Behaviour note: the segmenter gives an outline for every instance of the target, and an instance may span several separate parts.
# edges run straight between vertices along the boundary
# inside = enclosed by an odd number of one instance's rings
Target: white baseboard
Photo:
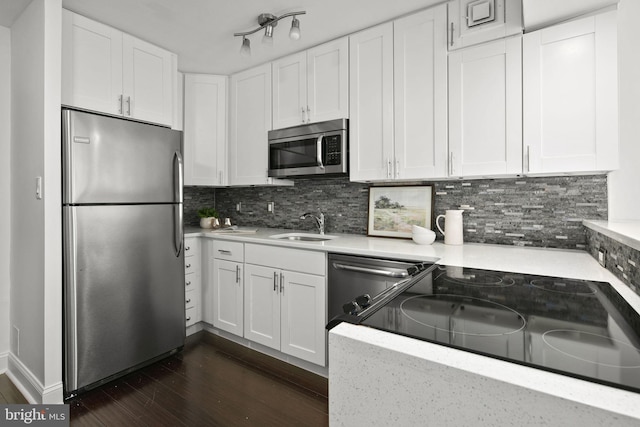
[[[6,372],[8,367],[8,361],[9,353],[8,351],[6,352],[0,353],[0,374],[2,374]]]
[[[10,352],[8,359],[8,363],[7,376],[11,379],[14,384],[27,400],[30,404],[59,404],[63,403],[63,385],[61,381],[48,387],[44,387],[34,374],[17,358]]]

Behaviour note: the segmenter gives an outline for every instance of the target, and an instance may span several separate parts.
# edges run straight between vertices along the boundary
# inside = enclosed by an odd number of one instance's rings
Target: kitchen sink
[[[270,236],[270,238],[282,240],[306,241],[317,242],[331,240],[338,238],[338,236],[327,235],[323,235],[310,233],[286,233],[284,234],[279,234]]]

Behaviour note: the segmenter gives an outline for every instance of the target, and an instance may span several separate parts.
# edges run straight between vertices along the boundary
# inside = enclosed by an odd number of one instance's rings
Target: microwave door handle
[[[325,135],[319,135],[317,139],[316,145],[317,153],[317,165],[320,169],[324,169],[325,168],[323,164],[322,157],[322,144],[324,136]]]

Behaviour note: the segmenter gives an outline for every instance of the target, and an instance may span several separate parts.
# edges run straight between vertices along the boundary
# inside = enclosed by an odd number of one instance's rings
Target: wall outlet
[[[598,249],[598,261],[602,267],[606,268],[606,256],[607,252],[606,249]]]
[[[273,213],[274,211],[275,203],[273,202],[269,202],[267,206],[267,208],[268,212],[269,212]]]
[[[241,202],[240,202],[236,204],[236,210],[237,212],[241,212],[242,207]]]

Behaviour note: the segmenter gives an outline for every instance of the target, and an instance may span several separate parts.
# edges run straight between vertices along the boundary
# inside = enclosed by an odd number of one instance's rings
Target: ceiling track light
[[[246,37],[263,29],[265,30],[262,42],[267,45],[273,45],[273,30],[277,25],[279,20],[289,17],[293,17],[289,37],[293,40],[297,40],[301,37],[300,28],[300,23],[296,16],[306,14],[306,11],[299,11],[284,14],[284,15],[277,17],[274,15],[267,13],[263,13],[258,16],[258,23],[259,27],[253,30],[245,32],[235,33],[233,36],[242,37],[242,43],[240,51],[241,55],[245,56],[249,56],[251,52],[250,47],[250,40]]]

